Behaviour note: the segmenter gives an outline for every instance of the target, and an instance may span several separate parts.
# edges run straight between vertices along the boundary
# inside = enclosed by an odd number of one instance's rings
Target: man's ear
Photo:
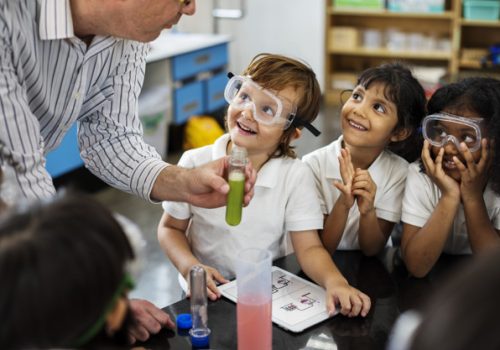
[[[411,134],[411,130],[408,128],[403,128],[399,130],[394,132],[392,135],[390,139],[391,142],[399,142],[404,140],[410,136]]]

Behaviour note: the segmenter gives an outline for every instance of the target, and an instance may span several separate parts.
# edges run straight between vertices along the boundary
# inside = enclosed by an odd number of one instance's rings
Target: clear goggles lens
[[[458,149],[460,144],[463,141],[471,152],[477,151],[481,145],[481,124],[484,119],[480,118],[472,119],[445,113],[431,114],[423,119],[422,130],[424,138],[427,139],[432,146],[441,147],[445,146],[449,142],[453,142]]]
[[[296,111],[296,107],[290,101],[283,97],[280,97],[271,91],[263,88],[248,77],[238,76],[233,76],[228,82],[224,92],[225,100],[232,106],[236,108],[247,109],[251,110],[255,119],[260,123],[268,125],[278,124],[283,126],[284,129],[288,128],[295,117]]]

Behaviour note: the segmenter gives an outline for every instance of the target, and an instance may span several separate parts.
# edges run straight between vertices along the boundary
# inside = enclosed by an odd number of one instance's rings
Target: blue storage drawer
[[[182,80],[193,76],[199,73],[223,66],[228,63],[227,43],[219,45],[176,56],[172,60],[172,74],[174,80]]]
[[[72,127],[69,129],[58,147],[50,152],[46,156],[46,168],[50,175],[54,178],[82,166],[83,162],[81,158],[77,139],[77,123],[74,123]]]
[[[227,73],[223,72],[205,81],[205,103],[206,111],[211,112],[216,110],[222,107],[226,104],[224,97],[224,90],[226,85],[228,81]]]
[[[203,113],[205,109],[203,99],[203,81],[198,81],[186,85],[178,89],[174,90],[174,99],[173,97],[174,105],[174,124],[181,124],[187,121],[190,117],[194,115]]]

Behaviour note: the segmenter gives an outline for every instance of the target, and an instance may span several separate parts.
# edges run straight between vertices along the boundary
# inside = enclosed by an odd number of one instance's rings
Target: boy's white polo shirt
[[[187,232],[193,254],[203,263],[216,268],[227,278],[234,278],[233,258],[244,248],[253,247],[269,249],[274,259],[283,255],[282,242],[287,231],[300,231],[322,229],[323,219],[312,174],[309,168],[299,160],[286,157],[271,159],[259,170],[254,190],[254,195],[249,205],[243,208],[242,221],[238,226],[229,226],[225,220],[225,207],[210,209],[196,207],[186,203],[174,202],[163,202],[164,211],[178,219],[192,219]],[[214,144],[185,152],[177,165],[189,168],[196,167],[226,155],[226,150],[230,135],[226,134],[216,140]]]
[[[420,161],[416,161],[410,165],[403,202],[402,222],[410,224],[419,227],[423,227],[430,217],[436,207],[441,196],[441,192],[438,187],[425,173],[420,170]],[[469,241],[463,205],[461,203],[453,222],[452,231],[449,235],[444,247],[443,252],[451,254],[471,254],[472,252]],[[483,196],[490,221],[497,230],[500,230],[500,196],[496,195],[489,184],[485,188]]]
[[[406,177],[408,169],[408,162],[390,151],[384,150],[368,168],[369,173],[377,187],[374,203],[377,217],[395,223],[400,222],[402,201]],[[338,157],[341,153],[343,136],[340,136],[337,140],[326,146],[307,154],[302,159],[312,169],[320,196],[321,207],[324,214],[328,216],[340,195],[340,191],[332,184],[334,180],[342,181]],[[337,249],[344,250],[351,250],[360,249],[358,235],[360,215],[358,207],[355,203],[350,210],[342,238]],[[392,244],[389,238],[388,245]]]

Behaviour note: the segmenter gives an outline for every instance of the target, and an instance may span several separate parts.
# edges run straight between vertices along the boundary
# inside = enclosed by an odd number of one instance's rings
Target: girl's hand
[[[205,265],[199,264],[202,268],[203,267],[206,273],[207,293],[207,297],[211,300],[216,300],[221,297],[221,294],[217,287],[216,282],[224,284],[229,282],[220,274],[218,270],[209,266]],[[189,273],[185,277],[189,284]],[[190,292],[188,292],[186,296],[190,297]]]
[[[340,171],[342,179],[342,183],[339,181],[334,181],[333,183],[336,188],[342,193],[338,200],[342,201],[345,207],[350,208],[354,205],[355,198],[352,192],[352,184],[355,172],[352,163],[350,152],[348,149],[344,148],[338,158],[339,159]]]
[[[440,149],[435,161],[432,160],[430,153],[430,145],[428,141],[424,139],[424,145],[422,150],[421,157],[426,173],[442,192],[443,196],[450,195],[460,199],[460,186],[458,182],[449,176],[445,173],[442,167],[442,162],[444,154],[444,148]]]
[[[466,161],[466,165],[461,162],[456,156],[453,159],[461,174],[460,192],[463,202],[483,197],[483,191],[488,179],[488,172],[493,158],[489,152],[488,141],[485,139],[481,139],[481,156],[479,161],[477,164],[475,161],[472,154],[464,142],[460,144],[460,151]]]
[[[326,297],[327,309],[330,316],[334,316],[337,305],[340,310],[340,313],[348,317],[354,317],[360,315],[364,317],[368,314],[371,306],[371,301],[368,296],[357,289],[351,286],[347,282],[344,281],[326,286]]]
[[[356,169],[352,187],[353,189],[352,194],[356,196],[356,200],[360,213],[360,214],[364,215],[375,209],[374,208],[374,202],[376,191],[377,186],[373,181],[368,171],[369,170]]]

